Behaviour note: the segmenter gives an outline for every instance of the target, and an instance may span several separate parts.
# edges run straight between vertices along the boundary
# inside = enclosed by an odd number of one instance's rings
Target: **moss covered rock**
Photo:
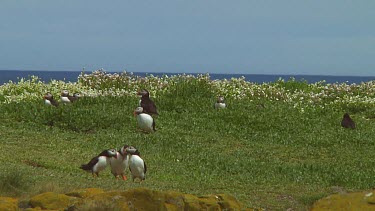
[[[85,210],[89,210],[89,208],[94,206],[108,209],[117,210],[167,210],[169,211],[182,210],[241,210],[241,206],[239,202],[232,197],[224,194],[203,196],[198,197],[190,194],[186,194],[175,192],[166,192],[158,191],[142,188],[138,188],[125,191],[111,191],[98,194],[86,198],[75,205],[74,209]]]
[[[311,210],[313,211],[334,210],[375,210],[375,202],[374,197],[375,192],[370,192],[368,191],[366,192],[343,193],[334,194],[319,200],[315,202]]]
[[[111,203],[112,208],[118,210],[133,210],[137,209],[148,210],[166,210],[166,207],[164,203],[165,199],[164,193],[159,191],[155,191],[143,188],[137,188],[139,189],[134,189],[126,191],[111,191],[95,195],[87,198],[77,205],[78,208],[82,209],[81,207],[85,208],[90,206],[95,203],[98,206],[103,206],[107,207]]]
[[[218,194],[217,196],[219,199],[218,203],[221,207],[221,208],[225,210],[226,209],[231,210],[229,209],[240,210],[242,206],[242,204],[236,200],[233,196],[225,194]]]
[[[224,194],[198,196],[171,191],[159,191],[142,188],[137,188],[124,191],[105,191],[101,189],[93,188],[79,189],[65,194],[61,194],[52,192],[48,192],[33,196],[28,203],[30,207],[22,210],[31,211],[36,211],[41,210],[45,211],[60,210],[88,210],[92,211],[99,210],[110,210],[114,211],[119,210],[164,210],[168,211],[189,210],[195,211],[196,210],[244,210],[241,205],[234,197]],[[19,210],[17,199],[8,197],[0,197],[0,210],[8,211]]]
[[[43,209],[39,207],[35,207],[37,208],[27,208],[22,211],[59,211],[61,210],[51,209],[53,210],[47,209]]]
[[[106,192],[104,190],[96,188],[88,188],[86,189],[81,189],[75,190],[71,192],[65,194],[65,195],[74,197],[83,198],[91,197],[92,196]]]
[[[18,199],[13,198],[9,197],[0,197],[0,210],[3,211],[14,211],[18,210]]]
[[[40,194],[35,196],[30,199],[29,204],[34,208],[35,208],[39,207],[43,209],[56,210],[63,209],[72,205],[78,201],[79,200],[75,197],[71,197],[63,194],[60,194],[52,192],[45,192],[47,193]]]

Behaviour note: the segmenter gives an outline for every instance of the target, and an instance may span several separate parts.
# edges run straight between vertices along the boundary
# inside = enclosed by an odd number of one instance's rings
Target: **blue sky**
[[[271,0],[192,0],[186,1],[176,0],[140,1],[128,0],[104,1],[92,0],[88,1],[70,0],[1,0],[0,7],[0,69],[14,70],[61,70],[80,71],[84,67],[88,70],[103,68],[109,71],[119,71],[126,70],[136,72],[185,72],[259,74],[300,74],[323,75],[354,75],[375,76],[375,0],[369,0]]]

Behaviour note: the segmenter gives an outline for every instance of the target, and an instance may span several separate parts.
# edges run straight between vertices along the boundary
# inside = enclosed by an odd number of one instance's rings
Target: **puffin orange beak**
[[[46,96],[43,96],[43,99],[46,99]]]
[[[117,152],[116,155],[115,154],[114,158],[117,159]]]
[[[135,111],[134,110],[133,114],[135,118],[136,116],[137,115]]]

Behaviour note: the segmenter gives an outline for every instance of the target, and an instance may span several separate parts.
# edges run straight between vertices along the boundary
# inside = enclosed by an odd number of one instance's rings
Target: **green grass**
[[[0,105],[0,112],[3,116],[0,126],[0,172],[7,172],[1,175],[2,195],[27,196],[43,190],[53,189],[61,192],[79,188],[96,187],[111,190],[124,190],[140,186],[158,190],[172,190],[199,195],[217,193],[227,193],[234,196],[248,207],[266,208],[270,210],[285,210],[289,208],[296,210],[306,210],[318,199],[340,190],[353,191],[373,188],[375,179],[375,161],[372,156],[375,149],[375,120],[364,118],[371,115],[371,109],[360,109],[351,117],[356,121],[358,128],[354,130],[341,129],[340,122],[345,108],[306,108],[304,113],[285,102],[259,101],[228,99],[229,105],[228,109],[218,111],[213,109],[215,98],[204,88],[202,94],[197,94],[200,90],[190,88],[184,91],[175,90],[155,98],[160,114],[156,119],[158,131],[152,134],[146,134],[138,131],[132,112],[138,103],[138,98],[129,96],[111,97],[84,98],[74,104],[61,106],[57,108],[45,106],[42,101],[5,104]],[[140,184],[115,180],[108,169],[96,178],[78,168],[106,148],[120,147],[125,144],[130,144],[139,148],[148,166],[146,182]],[[264,103],[264,109],[256,105],[260,103]]]

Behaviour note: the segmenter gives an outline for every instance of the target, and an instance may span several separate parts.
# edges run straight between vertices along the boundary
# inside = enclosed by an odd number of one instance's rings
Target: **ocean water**
[[[313,83],[325,80],[327,84],[328,83],[345,83],[349,84],[365,82],[375,80],[375,76],[337,76],[315,75],[274,75],[252,74],[218,74],[210,73],[210,77],[212,80],[219,79],[231,79],[232,77],[237,78],[244,76],[247,81],[258,83],[269,82],[273,82],[281,78],[285,80],[289,80],[293,77],[297,80],[305,80],[309,83]],[[10,81],[17,82],[21,78],[28,78],[32,75],[38,76],[42,81],[47,82],[53,79],[57,80],[61,80],[73,82],[77,81],[77,79],[81,72],[79,71],[27,71],[5,70],[0,70],[0,86]],[[182,74],[180,73],[154,73],[134,72],[134,75],[143,76],[149,75],[151,74],[155,76],[172,75]],[[190,73],[196,75],[199,73]],[[108,73],[114,73],[113,71]]]

